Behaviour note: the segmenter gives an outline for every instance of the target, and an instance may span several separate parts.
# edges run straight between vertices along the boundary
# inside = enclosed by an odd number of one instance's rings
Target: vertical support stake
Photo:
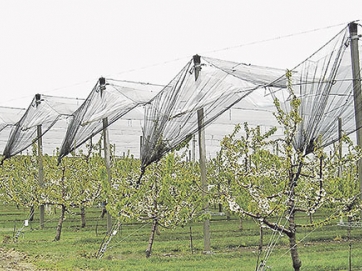
[[[42,133],[42,125],[38,125],[37,128],[37,135],[38,141],[37,139],[38,145],[38,180],[39,186],[42,187],[44,186],[44,181],[43,160],[43,154]],[[44,204],[40,204],[39,209],[39,213],[40,211],[39,217],[40,229],[44,229],[45,208]],[[36,107],[40,104],[42,100],[40,94],[36,94],[35,97],[35,101]]]
[[[108,118],[104,118],[103,121],[103,137],[104,147],[104,156],[107,173],[108,179],[109,184],[111,184],[111,165],[110,156],[111,158],[110,146],[108,128]],[[112,218],[109,212],[107,210],[107,232],[110,236],[112,233]],[[102,92],[106,89],[106,87],[105,78],[101,77],[99,80],[100,88]]]
[[[42,137],[42,126],[40,125],[37,126],[38,147],[38,182],[40,187],[43,187],[44,185],[44,180],[43,163],[43,159],[42,152],[43,154]],[[44,203],[39,206],[40,217],[39,215],[40,223],[40,229],[44,229],[45,209]]]
[[[202,195],[205,199],[207,190],[206,167],[206,146],[205,141],[204,118],[204,109],[202,108],[197,111],[198,120],[199,150],[199,158],[201,177]],[[211,252],[210,233],[210,219],[205,219],[203,224],[204,244],[204,253],[208,254]],[[201,68],[201,61],[199,55],[194,55],[193,58],[194,63],[195,81],[197,81]],[[209,205],[206,201],[204,207],[204,212],[207,213],[209,212]]]
[[[362,100],[361,83],[360,66],[359,59],[358,38],[358,33],[357,29],[358,25],[354,22],[349,23],[349,28],[351,43],[350,41],[351,58],[352,68],[353,84],[354,104],[355,114],[356,128],[356,132],[357,142],[358,146],[362,147]],[[362,158],[358,162],[358,176],[359,180],[360,192],[362,192]],[[360,198],[362,201],[362,193],[360,193]]]

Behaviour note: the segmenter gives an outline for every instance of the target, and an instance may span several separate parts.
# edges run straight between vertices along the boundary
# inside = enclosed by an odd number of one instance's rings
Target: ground
[[[35,266],[31,263],[28,262],[27,255],[23,253],[18,252],[14,249],[8,250],[8,251],[3,248],[0,247],[0,271],[9,271],[13,270],[20,271],[30,271],[37,270]]]

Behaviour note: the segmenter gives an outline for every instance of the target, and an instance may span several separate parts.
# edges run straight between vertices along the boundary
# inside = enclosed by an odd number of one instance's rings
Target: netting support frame
[[[202,108],[197,111],[198,123],[199,150],[199,159],[201,179],[202,194],[203,198],[206,198],[207,185],[206,170],[206,147],[205,136],[204,113],[204,109]],[[204,254],[211,254],[210,227],[210,219],[205,219],[203,224],[204,246]],[[194,67],[195,81],[197,81],[199,74],[201,70],[201,57],[197,54],[193,56]],[[206,201],[204,207],[204,212],[207,213],[209,212],[209,205]]]
[[[38,182],[40,187],[44,187],[44,178],[43,159],[43,153],[42,134],[42,125],[38,125],[37,128],[37,138],[38,136],[37,144],[38,154],[37,152],[38,160]],[[40,204],[39,207],[39,221],[40,229],[44,229],[45,213],[45,208],[44,204]]]
[[[103,144],[104,152],[104,159],[107,172],[108,183],[111,185],[112,176],[111,173],[111,157],[110,144],[108,128],[109,124],[108,119],[107,117],[102,119],[103,129],[103,140],[104,146]],[[112,234],[112,217],[108,211],[107,212],[107,234],[110,235]],[[100,77],[99,80],[99,84],[101,92],[103,92],[106,88],[106,82],[104,77]],[[104,209],[105,208],[107,203],[106,201]]]
[[[108,129],[108,118],[104,118],[103,121],[103,131],[104,155],[104,159],[107,172],[108,183],[111,185],[111,178],[112,180],[111,171],[111,159],[110,145]],[[112,229],[112,218],[108,211],[107,212],[107,232],[110,236]]]
[[[353,89],[355,113],[356,131],[357,145],[362,147],[362,98],[361,79],[359,58],[358,39],[359,39],[358,32],[358,23],[352,22],[348,25],[350,36],[350,43],[352,71],[353,79]],[[359,159],[358,164],[358,175],[360,190],[360,198],[362,201],[362,159]]]

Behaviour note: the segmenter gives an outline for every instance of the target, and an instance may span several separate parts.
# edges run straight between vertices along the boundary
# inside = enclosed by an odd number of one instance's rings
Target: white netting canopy
[[[46,133],[59,119],[68,117],[78,108],[81,101],[77,99],[36,94],[26,112],[16,124],[12,128],[7,144],[3,153],[4,159],[9,158],[24,150],[34,143],[38,138]],[[38,133],[38,127],[42,126],[40,136]]]
[[[7,107],[0,106],[0,132],[2,132],[5,128],[12,127],[15,123],[19,121],[20,117],[24,114],[25,110],[26,109],[21,108]]]
[[[68,127],[67,132],[60,150],[59,159],[63,157],[95,135],[138,106],[142,105],[150,100],[162,87],[162,86],[143,83],[100,78],[87,98],[84,102],[72,116],[72,119]]]
[[[277,125],[273,113],[275,109],[273,102],[275,98],[279,99],[282,107],[286,112],[290,111],[289,99],[291,94],[287,87],[286,70],[245,64],[202,56],[193,63],[191,59],[172,80],[165,86],[101,78],[96,84],[86,100],[37,95],[21,119],[13,127],[4,152],[4,157],[8,158],[30,146],[37,138],[37,127],[41,125],[43,134],[50,129],[56,121],[63,117],[67,118],[68,126],[61,145],[59,160],[80,145],[137,108],[139,110],[144,109],[143,133],[141,151],[142,168],[144,168],[187,140],[200,129],[197,112],[202,109],[204,117],[202,127],[212,124],[227,111],[236,106],[247,123],[251,119],[259,126]],[[338,140],[338,119],[342,119],[344,132],[350,134],[357,130],[354,113],[353,82],[351,64],[351,44],[347,26],[317,51],[296,67],[290,69],[293,93],[301,99],[300,114],[303,120],[298,127],[298,133],[294,140],[295,148],[306,153],[312,150],[316,138],[321,138],[324,146]],[[9,124],[2,115],[1,130]],[[362,101],[357,100],[357,105]],[[135,137],[137,144],[139,139]]]
[[[205,57],[201,57],[201,63],[195,67],[190,60],[181,71],[160,93],[145,106],[145,116],[143,142],[141,159],[143,168],[153,162],[158,160],[166,153],[187,139],[199,129],[198,122],[197,111],[203,108],[204,112],[203,126],[208,125],[223,113],[258,88],[286,88],[285,72],[284,70],[248,65],[227,61]],[[195,80],[195,69],[201,69],[197,80]]]
[[[338,140],[338,119],[340,118],[343,122],[343,129],[345,133],[349,134],[355,131],[356,127],[354,115],[353,82],[352,77],[350,44],[349,40],[348,29],[344,29],[334,37],[326,44],[294,69],[292,77],[294,94],[301,99],[300,114],[302,121],[298,128],[298,133],[295,138],[294,143],[295,148],[307,153],[313,150],[314,141],[319,137],[322,139],[322,145],[326,146]],[[283,100],[283,104],[284,110],[288,112],[290,108],[288,100]]]
[[[18,122],[23,115],[26,109],[22,108],[6,107],[1,106],[0,109],[0,150],[4,150],[8,138],[11,130],[14,124]]]
[[[270,103],[277,97],[286,113],[290,111],[289,101],[291,93],[286,87],[286,71],[271,68],[259,67],[205,57],[201,57],[201,63],[193,66],[191,60],[184,68],[152,101],[146,105],[144,129],[144,140],[142,148],[142,168],[159,159],[167,152],[175,148],[181,143],[186,140],[199,129],[198,125],[197,110],[204,109],[204,126],[208,125],[228,109],[245,98],[249,98],[249,106],[261,107],[265,106],[270,107]],[[298,132],[294,140],[295,148],[306,153],[312,151],[316,138],[320,137],[324,146],[338,140],[338,118],[342,119],[344,132],[350,134],[356,130],[354,113],[350,46],[347,27],[341,31],[326,44],[300,64],[291,70],[292,88],[295,95],[301,99],[300,114],[303,120],[298,127]],[[267,89],[272,99],[265,95],[261,101],[260,92],[261,87]],[[269,118],[261,121],[260,126],[266,125],[273,117],[272,113]],[[193,74],[195,69],[201,70],[196,81]]]

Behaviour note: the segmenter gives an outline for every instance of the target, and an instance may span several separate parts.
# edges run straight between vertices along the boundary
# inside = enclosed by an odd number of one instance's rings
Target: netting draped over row
[[[76,99],[36,94],[27,110],[18,122],[13,125],[7,144],[3,153],[4,159],[13,156],[29,147],[32,144],[39,138],[38,133],[38,126],[41,125],[42,131],[41,136],[47,132],[59,119],[69,117],[78,107],[80,103],[80,99]]]
[[[245,64],[202,56],[200,65],[196,65],[190,60],[172,80],[165,86],[147,84],[103,78],[96,83],[86,100],[57,97],[37,94],[23,116],[17,123],[6,120],[4,116],[0,116],[0,131],[14,124],[4,151],[4,158],[9,158],[30,146],[37,138],[37,126],[42,125],[42,136],[60,119],[66,118],[68,125],[60,149],[59,160],[104,129],[105,123],[109,126],[135,108],[144,109],[143,138],[141,149],[142,168],[159,159],[165,154],[178,146],[199,130],[198,123],[197,110],[204,109],[203,126],[210,124],[226,111],[237,104],[248,109],[257,108],[264,112],[270,112],[270,117],[260,121],[259,126],[270,125],[275,118],[272,114],[275,109],[273,102],[276,97],[280,100],[282,108],[288,113],[291,109],[289,104],[290,94],[287,87],[286,70]],[[326,44],[300,64],[291,70],[292,87],[295,95],[301,99],[300,114],[303,120],[298,127],[298,132],[294,140],[295,148],[307,153],[311,151],[316,138],[321,138],[324,147],[338,139],[338,118],[342,119],[344,132],[351,135],[356,129],[354,111],[353,82],[351,64],[350,39],[348,35],[348,29],[344,28]],[[201,68],[198,78],[195,81],[195,67]],[[247,122],[249,117],[246,112],[250,111],[242,111]]]
[[[246,97],[256,89],[265,87],[278,88],[286,88],[285,70],[248,65],[206,57],[201,57],[201,71],[197,80],[195,82],[194,69],[191,60],[173,80],[153,99],[145,105],[145,114],[143,140],[141,152],[142,166],[143,168],[151,163],[160,159],[164,154],[173,149],[186,140],[199,129],[198,124],[197,112],[200,108],[204,110],[204,126],[209,124],[227,110],[242,99]]]
[[[202,57],[200,75],[196,81],[192,73],[193,69],[191,60],[183,69],[145,108],[144,134],[142,150],[142,168],[159,159],[167,152],[176,147],[198,130],[197,117],[197,111],[203,107],[205,114],[204,125],[206,126],[235,104],[244,98],[253,96],[254,92],[263,87],[267,89],[272,97],[271,101],[278,97],[284,110],[290,113],[290,94],[286,86],[286,71],[237,63],[205,57]],[[354,112],[351,61],[348,30],[345,28],[334,37],[320,49],[291,71],[293,93],[302,100],[299,113],[302,119],[294,139],[294,145],[296,149],[307,153],[313,150],[315,139],[320,138],[322,145],[326,146],[338,140],[339,135],[338,126],[338,119],[343,120],[343,131],[348,134],[356,131]]]
[[[301,99],[300,114],[302,121],[298,127],[298,132],[295,137],[294,144],[295,148],[306,153],[313,151],[313,147],[316,139],[320,137],[322,145],[326,146],[338,140],[338,119],[340,118],[343,122],[343,130],[347,133],[351,133],[356,130],[354,115],[353,92],[352,81],[351,58],[348,33],[348,29],[344,29],[311,56],[292,70],[293,88],[295,95]],[[288,100],[283,100],[282,103],[285,111],[289,112],[290,108]]]
[[[106,127],[110,125],[136,107],[148,102],[163,86],[142,83],[101,78],[96,84],[84,103],[72,114],[72,119],[69,125],[60,151],[59,158],[60,159],[81,145],[89,139],[100,132]],[[108,122],[104,122],[105,118]]]
[[[15,123],[19,121],[20,116],[24,114],[25,109],[20,108],[6,107],[0,106],[0,132],[9,127],[11,128]]]

